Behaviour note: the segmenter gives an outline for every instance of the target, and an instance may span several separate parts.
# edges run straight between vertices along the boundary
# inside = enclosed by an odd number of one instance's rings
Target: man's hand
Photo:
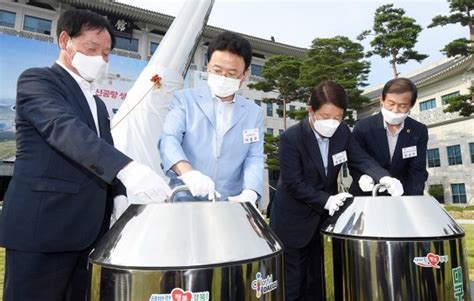
[[[369,192],[373,190],[374,186],[374,181],[372,177],[368,175],[365,174],[360,177],[358,182],[360,189],[364,192]]]
[[[387,187],[387,191],[393,196],[399,196],[403,195],[404,191],[403,186],[399,180],[395,178],[386,176],[379,180],[379,183],[384,185]]]
[[[171,193],[171,190],[166,182],[157,174],[147,166],[134,161],[132,161],[121,170],[118,172],[117,177],[127,189],[128,197],[130,204],[147,204],[164,202]]]
[[[352,197],[352,195],[348,193],[344,192],[329,197],[324,207],[325,209],[329,211],[329,216],[333,216],[335,212],[339,210],[339,208],[343,205],[346,198]]]
[[[190,191],[193,196],[203,197],[207,196],[209,200],[213,200],[215,192],[218,198],[221,195],[215,191],[215,185],[211,178],[207,176],[196,170],[192,170],[182,174],[179,178],[183,181],[185,185],[187,185]]]
[[[229,196],[228,199],[229,201],[234,202],[250,202],[256,209],[256,202],[258,198],[258,194],[254,191],[250,189],[244,189],[241,193],[241,194],[234,196]]]

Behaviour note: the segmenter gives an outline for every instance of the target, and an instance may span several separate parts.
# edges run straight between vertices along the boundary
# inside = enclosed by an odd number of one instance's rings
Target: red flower
[[[153,87],[158,88],[162,87],[161,86],[161,80],[162,78],[157,74],[156,74],[152,76],[151,80],[153,83]]]

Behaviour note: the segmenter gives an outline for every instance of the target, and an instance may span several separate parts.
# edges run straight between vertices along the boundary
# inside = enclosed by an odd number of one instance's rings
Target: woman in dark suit
[[[347,106],[347,96],[343,87],[330,81],[324,81],[313,89],[308,109],[309,117],[285,131],[280,137],[279,151],[280,169],[280,176],[274,201],[272,206],[270,224],[272,228],[284,244],[285,290],[285,301],[300,300],[324,300],[322,272],[322,249],[320,239],[320,228],[325,219],[339,209],[347,198],[353,196],[344,192],[338,193],[337,177],[343,162],[350,161],[351,165],[377,180],[390,174],[383,169],[361,149],[351,136],[350,127],[341,122]],[[393,186],[400,183],[393,178]]]

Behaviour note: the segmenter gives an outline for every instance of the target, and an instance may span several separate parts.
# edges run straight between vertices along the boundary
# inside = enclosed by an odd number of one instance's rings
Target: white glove
[[[110,226],[112,226],[120,217],[125,211],[128,207],[129,205],[127,197],[123,195],[119,195],[114,198],[114,204],[112,213]]]
[[[188,187],[190,191],[193,196],[203,197],[207,196],[209,200],[212,200],[215,192],[217,197],[221,195],[215,191],[215,185],[212,179],[209,177],[196,170],[192,170],[183,174],[178,178],[182,180]]]
[[[132,161],[117,173],[117,177],[127,189],[128,200],[130,204],[147,204],[164,202],[171,193],[171,190],[165,181],[149,167],[134,161]]]
[[[374,186],[374,181],[372,177],[368,175],[365,174],[360,177],[358,182],[360,189],[364,192],[369,192],[373,190]]]
[[[403,195],[404,191],[403,186],[399,180],[395,178],[386,176],[379,180],[379,183],[384,185],[387,186],[387,191],[393,196],[399,196]]]
[[[234,196],[229,196],[228,199],[229,201],[234,202],[250,202],[256,209],[256,202],[258,198],[258,194],[254,191],[250,189],[244,189],[241,193],[241,194]]]
[[[339,210],[339,207],[343,205],[346,198],[352,197],[352,195],[348,193],[344,192],[336,195],[330,196],[324,207],[324,209],[328,210],[330,216],[333,216],[335,212]]]

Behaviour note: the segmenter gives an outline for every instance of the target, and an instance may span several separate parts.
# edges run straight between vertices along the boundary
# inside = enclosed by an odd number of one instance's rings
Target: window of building
[[[133,38],[131,39],[116,36],[116,41],[115,48],[125,50],[134,52],[138,52],[138,39]]]
[[[447,104],[449,99],[453,97],[461,95],[459,91],[455,91],[457,92],[454,92],[441,96],[442,104],[445,105]]]
[[[268,103],[266,104],[267,110],[267,115],[268,117],[272,117],[273,115],[273,105],[272,103]]]
[[[455,145],[451,146],[448,146],[447,149],[448,157],[448,161],[449,165],[455,165],[462,164],[461,150],[460,145]]]
[[[49,35],[51,34],[52,21],[50,20],[34,17],[26,15],[24,21],[23,31],[24,30]]]
[[[283,129],[279,129],[279,135],[282,135],[284,131]]]
[[[427,155],[428,167],[439,167],[440,165],[440,160],[439,149],[437,148],[433,149],[428,149],[427,151]]]
[[[290,104],[289,109],[290,112],[294,112],[296,109],[297,108],[293,105],[291,105]]]
[[[254,64],[251,64],[251,75],[258,76],[260,77],[261,75],[261,71],[262,73],[263,66]]]
[[[158,48],[159,44],[160,43],[154,42],[150,42],[150,53],[148,54],[153,55],[157,48]]]
[[[1,10],[0,11],[0,26],[8,27],[13,28],[15,27],[15,24],[16,14],[12,12]]]
[[[451,188],[452,192],[453,203],[466,203],[467,201],[466,195],[465,184],[464,183],[461,183],[457,184],[451,184]]]
[[[474,143],[469,143],[470,153],[471,159],[471,163],[474,163]]]
[[[207,66],[208,64],[208,55],[207,50],[205,50],[204,55],[204,66]]]
[[[267,134],[272,135],[272,137],[274,133],[274,129],[272,128],[267,128]]]
[[[420,107],[420,111],[424,111],[435,108],[436,107],[436,103],[435,99],[429,99],[431,100],[424,101],[419,103]]]

